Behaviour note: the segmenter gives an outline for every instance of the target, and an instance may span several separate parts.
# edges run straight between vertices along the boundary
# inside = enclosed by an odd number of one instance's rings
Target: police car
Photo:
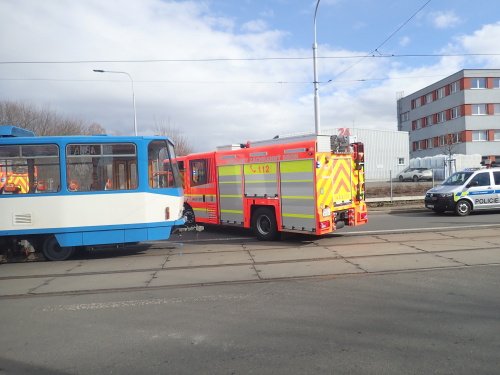
[[[465,216],[474,210],[500,209],[500,168],[490,168],[488,169],[467,169],[463,171],[454,173],[439,186],[433,188],[427,191],[425,198],[425,207],[432,210],[437,213],[442,213],[446,211],[453,211],[460,216]]]

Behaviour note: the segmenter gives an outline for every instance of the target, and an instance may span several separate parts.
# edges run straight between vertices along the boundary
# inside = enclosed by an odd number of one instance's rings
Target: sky
[[[20,102],[55,111],[64,116],[101,124],[111,135],[130,135],[134,133],[132,92],[136,102],[138,135],[152,135],[158,126],[169,125],[187,139],[195,151],[211,151],[217,146],[271,138],[275,136],[315,131],[313,69],[314,16],[317,0],[212,0],[196,1],[152,0],[123,0],[116,2],[97,0],[0,0],[0,100]],[[320,0],[317,10],[316,27],[320,131],[342,127],[388,130],[397,130],[396,97],[407,95],[462,69],[500,68],[500,17],[497,0]],[[129,73],[94,73],[94,69]]]

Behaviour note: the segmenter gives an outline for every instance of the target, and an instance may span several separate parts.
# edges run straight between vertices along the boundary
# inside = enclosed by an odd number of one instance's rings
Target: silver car
[[[431,169],[419,168],[407,168],[401,172],[397,175],[397,179],[401,182],[408,180],[408,181],[412,181],[416,182],[418,181],[425,180],[432,181],[433,177],[433,172]]]

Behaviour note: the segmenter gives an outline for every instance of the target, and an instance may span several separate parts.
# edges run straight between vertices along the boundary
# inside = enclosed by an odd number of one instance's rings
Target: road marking
[[[336,232],[332,234],[352,235],[373,234],[389,233],[406,232],[432,231],[443,230],[463,229],[465,228],[470,229],[471,227],[470,225],[466,226],[467,225],[461,225],[457,226],[438,227],[416,228],[406,228],[382,230],[361,231],[351,232],[341,232],[343,233]],[[478,225],[474,225],[473,229],[479,228],[498,227],[500,226],[500,224],[480,224]]]
[[[49,306],[42,308],[42,312],[76,311],[91,311],[130,307],[139,307],[151,305],[177,304],[182,303],[228,301],[234,301],[243,300],[248,297],[243,295],[235,296],[216,295],[214,296],[193,297],[177,298],[171,298],[139,300],[116,301],[97,303],[88,303],[64,305]]]

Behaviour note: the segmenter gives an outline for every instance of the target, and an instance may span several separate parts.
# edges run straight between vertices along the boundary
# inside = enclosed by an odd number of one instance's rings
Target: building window
[[[428,149],[432,149],[433,147],[433,142],[432,138],[429,138],[427,141],[427,143]]]
[[[420,97],[416,99],[415,100],[415,108],[417,108],[421,106],[421,99]]]
[[[459,81],[456,81],[450,84],[450,94],[451,94],[455,93],[459,91]]]
[[[500,87],[500,78],[493,78],[493,88],[495,89],[499,89]]]
[[[494,115],[500,115],[500,104],[494,104]]]
[[[433,95],[434,94],[430,93],[426,95],[426,103],[431,103],[433,100]]]
[[[438,123],[442,123],[446,121],[446,112],[444,111],[437,113],[437,121]]]
[[[409,113],[408,111],[403,113],[401,115],[401,122],[409,121]]]
[[[440,99],[444,98],[445,96],[445,89],[444,87],[437,89],[437,98]]]
[[[422,128],[422,119],[417,119],[416,122],[416,129],[418,129]]]
[[[439,135],[439,146],[444,146],[446,143],[445,135],[441,135],[440,137]]]
[[[455,107],[451,109],[451,119],[454,119],[460,117],[460,109],[459,107]]]
[[[487,113],[487,105],[485,104],[472,104],[472,115],[486,115]]]
[[[486,78],[472,78],[471,81],[471,89],[485,89],[486,87]]]
[[[398,165],[400,166],[405,165],[405,159],[404,157],[400,157],[399,159],[398,157]]]
[[[429,126],[433,125],[433,116],[431,115],[432,116],[427,116],[426,121],[426,125]]]
[[[452,137],[452,142],[453,144],[461,142],[460,141],[460,133],[453,133],[451,139]]]
[[[479,131],[472,131],[472,141],[487,141],[487,131],[483,130]]]
[[[500,130],[495,130],[494,133],[494,141],[500,141]]]

